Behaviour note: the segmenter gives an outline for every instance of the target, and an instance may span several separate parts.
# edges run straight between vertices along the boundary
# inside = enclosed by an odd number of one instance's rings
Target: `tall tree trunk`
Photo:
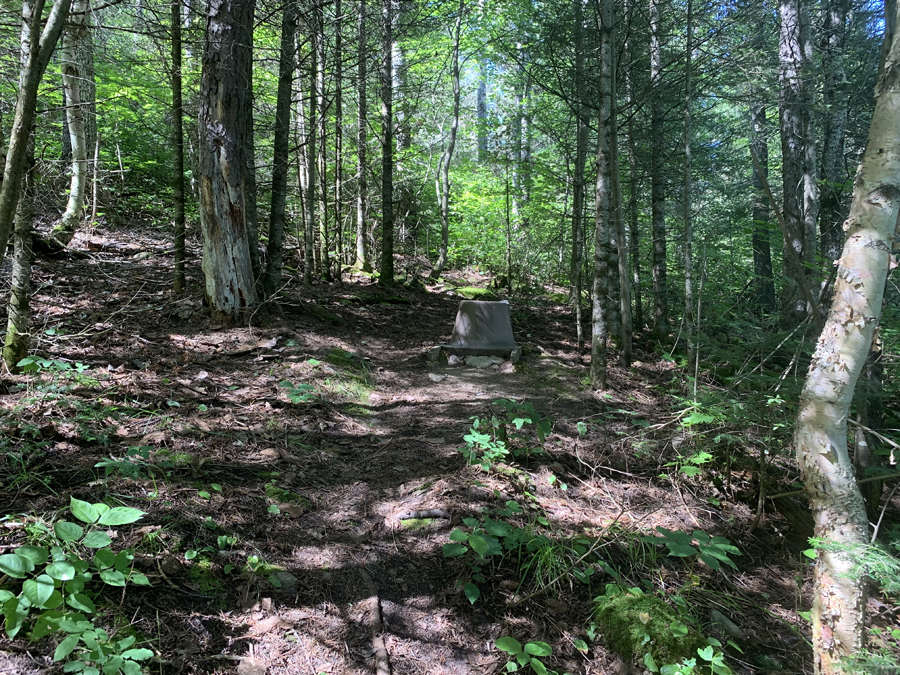
[[[14,230],[14,249],[10,279],[11,286],[7,312],[8,318],[2,359],[9,372],[18,372],[18,363],[27,356],[30,339],[30,303],[31,291],[30,278],[33,258],[32,241],[34,187],[34,133],[32,129],[26,146],[26,171],[22,193],[17,208]],[[36,8],[32,2],[24,0],[22,11],[22,23],[20,31],[20,64],[24,71],[27,65],[35,35],[32,30],[32,26],[39,23],[34,12]]]
[[[810,68],[807,51],[809,29],[807,12],[801,0],[779,0],[779,11],[781,23],[779,46],[780,80],[780,112],[782,152],[783,212],[787,232],[784,261],[785,281],[783,288],[782,321],[785,327],[795,327],[807,314],[807,300],[802,289],[809,284],[815,256],[815,221],[810,219],[814,205],[811,192],[815,191],[810,163],[811,157],[814,163],[814,147],[810,147],[811,126],[806,71]],[[803,270],[798,270],[793,255],[787,248],[793,248],[800,260]]]
[[[214,322],[230,326],[247,318],[257,304],[256,280],[253,273],[247,205],[250,140],[249,116],[252,58],[251,47],[254,7],[253,0],[209,0],[207,7],[207,26],[201,85],[199,124],[201,135],[199,164],[200,218],[204,241],[202,266],[206,282],[206,293]]]
[[[367,97],[367,61],[366,0],[359,0],[358,8],[357,95],[357,205],[356,252],[356,264],[363,272],[372,272],[372,267],[369,259],[367,209],[368,204],[367,191],[366,156],[368,132]]]
[[[279,57],[279,75],[276,99],[276,105],[273,141],[273,161],[271,201],[267,248],[267,267],[264,286],[267,297],[276,293],[281,283],[283,268],[283,248],[289,160],[290,119],[293,75],[295,66],[295,52],[294,47],[297,28],[297,8],[294,1],[290,1],[285,6],[283,15]]]
[[[823,174],[820,218],[819,223],[821,256],[826,263],[834,260],[839,256],[843,240],[842,224],[844,219],[843,198],[847,177],[844,168],[844,140],[848,116],[849,98],[849,83],[845,75],[843,59],[848,0],[829,0],[823,4],[824,20],[822,45],[823,101],[825,108],[825,119],[822,168]]]
[[[318,93],[317,74],[318,46],[317,42],[320,38],[320,33],[317,27],[317,13],[314,6],[309,21],[311,40],[309,59],[309,93],[308,112],[306,120],[305,174],[306,182],[304,244],[305,258],[304,281],[307,286],[311,284],[314,271],[314,253],[316,234],[316,210],[317,168],[317,111]]]
[[[172,115],[173,171],[174,243],[174,275],[173,288],[175,292],[182,292],[186,287],[185,264],[186,255],[185,244],[185,195],[182,78],[182,39],[181,28],[183,0],[171,0],[171,31],[172,35],[171,56]]]
[[[633,349],[632,341],[633,325],[631,306],[631,282],[628,261],[629,254],[626,236],[621,192],[618,137],[617,75],[618,70],[616,56],[618,52],[615,43],[615,33],[611,33],[611,49],[612,55],[610,95],[612,109],[610,123],[611,188],[613,228],[612,239],[617,255],[617,278],[619,291],[617,295],[620,320],[620,364],[627,368],[631,366]]]
[[[766,106],[758,98],[754,98],[750,110],[751,148],[758,161],[759,169],[754,165],[752,175],[753,198],[752,209],[752,245],[754,261],[754,286],[757,309],[763,314],[770,314],[776,311],[777,301],[774,283],[769,230],[770,214],[768,203],[763,186],[768,177],[768,136],[766,126]]]
[[[794,442],[815,523],[815,536],[828,543],[818,553],[814,577],[813,634],[814,662],[817,675],[830,675],[840,670],[840,660],[865,648],[866,578],[854,566],[852,546],[868,544],[868,525],[863,499],[854,477],[847,444],[847,421],[854,389],[868,354],[881,309],[886,277],[891,260],[892,239],[897,236],[900,199],[900,130],[896,122],[900,114],[900,41],[895,33],[876,90],[876,100],[866,148],[856,181],[830,312],[811,362],[801,397]]]
[[[334,147],[335,151],[334,168],[334,200],[335,232],[336,278],[340,283],[342,275],[342,266],[347,256],[344,247],[343,218],[343,101],[342,93],[343,81],[342,63],[343,59],[342,28],[342,5],[341,0],[335,0],[335,44],[334,73],[335,89],[334,98],[335,120],[335,136]]]
[[[317,33],[316,42],[317,54],[316,87],[317,91],[318,147],[317,160],[318,192],[319,258],[321,279],[326,282],[331,282],[331,266],[328,224],[327,152],[326,136],[328,107],[328,100],[325,89],[326,54],[325,45],[325,31],[323,1],[317,0],[314,5],[314,29]]]
[[[487,141],[487,64],[483,59],[479,65],[479,78],[476,93],[476,110],[477,144],[478,160],[481,164],[487,161],[488,142]]]
[[[23,4],[23,22],[28,23],[28,54],[20,73],[18,94],[0,194],[0,261],[4,257],[27,166],[27,150],[34,120],[38,88],[68,16],[71,0],[55,0],[41,32],[41,21],[29,20],[30,16],[41,17],[45,4],[44,0],[35,0],[33,4],[26,0]]]
[[[629,187],[628,218],[629,250],[631,261],[632,286],[634,305],[633,324],[639,330],[643,330],[644,324],[640,270],[640,246],[639,248],[637,157],[634,123],[635,113],[634,74],[633,70],[634,58],[632,53],[633,47],[633,38],[628,30],[624,51],[625,63],[623,69],[625,76],[625,102],[629,113],[627,119],[627,135]],[[626,3],[626,14],[630,15],[633,0]]]
[[[451,73],[453,93],[453,107],[448,145],[443,152],[439,161],[438,178],[440,190],[439,195],[439,204],[441,224],[441,241],[438,259],[430,275],[432,279],[438,279],[447,263],[449,240],[449,214],[450,188],[449,167],[454,153],[459,122],[461,92],[460,83],[459,53],[462,22],[465,9],[465,1],[461,0],[459,6],[453,36],[453,41],[451,59]],[[509,225],[507,217],[507,230]]]
[[[692,272],[693,260],[692,255],[693,239],[692,216],[692,157],[691,134],[692,70],[692,55],[693,7],[692,0],[687,0],[686,46],[685,65],[684,147],[685,151],[684,176],[684,225],[685,239],[684,244],[685,290],[684,324],[687,337],[687,360],[689,365],[694,364],[696,355],[694,301]]]
[[[382,213],[382,245],[379,284],[389,287],[394,286],[394,263],[393,259],[394,237],[393,192],[393,160],[394,154],[393,103],[393,19],[392,0],[382,0],[381,53],[380,93],[381,97],[381,124],[382,128],[381,139],[382,161],[381,191]]]
[[[57,244],[65,247],[71,241],[82,219],[87,179],[88,155],[84,105],[91,102],[83,99],[82,93],[87,90],[87,78],[81,67],[83,59],[79,59],[79,51],[83,51],[91,28],[89,18],[89,6],[87,0],[74,0],[68,21],[62,33],[61,48],[62,75],[64,96],[66,104],[66,118],[72,154],[71,177],[67,206],[63,215],[50,234]]]
[[[570,299],[573,305],[578,349],[582,349],[585,343],[582,313],[582,253],[584,245],[584,231],[585,173],[589,128],[589,110],[587,105],[584,78],[584,26],[582,0],[574,0],[573,5],[574,14],[575,60],[574,78],[576,97],[576,143],[575,163],[573,173],[573,205],[571,231],[572,239],[570,274]]]
[[[596,166],[594,259],[592,295],[591,365],[590,374],[592,386],[597,389],[605,389],[607,382],[607,355],[606,343],[608,336],[608,269],[609,265],[611,175],[614,168],[610,160],[610,130],[612,110],[611,87],[613,60],[612,36],[613,32],[613,0],[600,0],[599,11],[599,44],[600,58],[598,83],[599,107],[598,144]]]
[[[650,0],[650,66],[651,88],[651,176],[652,264],[653,292],[654,336],[658,339],[665,339],[669,331],[667,298],[667,242],[665,216],[665,180],[663,160],[664,126],[664,117],[662,77],[661,6],[661,0]]]

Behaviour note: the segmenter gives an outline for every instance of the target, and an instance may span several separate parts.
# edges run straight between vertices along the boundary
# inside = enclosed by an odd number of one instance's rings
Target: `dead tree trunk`
[[[206,293],[214,322],[229,325],[247,319],[258,303],[250,246],[251,234],[247,211],[250,136],[247,109],[250,105],[251,59],[251,37],[254,9],[254,0],[208,0],[206,40],[201,81],[199,124],[201,135],[199,166],[200,218],[204,241],[202,266],[206,282]]]

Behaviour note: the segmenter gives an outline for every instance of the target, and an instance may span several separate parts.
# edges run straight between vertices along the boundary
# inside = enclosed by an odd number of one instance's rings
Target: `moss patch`
[[[455,289],[458,294],[467,299],[472,300],[476,299],[485,300],[491,300],[496,299],[496,295],[491,290],[477,287],[468,286],[466,287],[462,287]]]
[[[414,518],[410,519],[401,520],[401,525],[407,529],[414,532],[427,530],[436,520],[432,518]]]
[[[624,589],[614,584],[608,584],[606,594],[597,598],[595,617],[599,629],[608,645],[626,659],[641,661],[649,651],[658,665],[679,663],[683,659],[695,656],[697,648],[705,645],[696,631],[686,625],[681,615],[660,597],[643,593],[639,588]]]

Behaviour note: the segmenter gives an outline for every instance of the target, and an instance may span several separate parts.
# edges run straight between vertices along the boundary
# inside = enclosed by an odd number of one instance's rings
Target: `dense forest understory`
[[[95,623],[116,639],[133,636],[154,655],[143,663],[152,672],[341,673],[496,673],[508,660],[493,641],[507,636],[553,651],[540,661],[561,673],[625,673],[651,653],[660,664],[693,651],[698,634],[718,639],[734,673],[806,673],[811,666],[808,626],[811,567],[803,554],[813,525],[797,497],[767,498],[794,491],[798,474],[786,450],[791,414],[771,401],[759,411],[743,409],[712,371],[700,374],[707,404],[696,404],[685,369],[650,343],[636,341],[633,367],[611,367],[609,386],[602,394],[584,386],[590,365],[570,331],[570,311],[545,292],[511,298],[514,332],[524,349],[523,360],[482,369],[427,361],[428,348],[448,341],[461,292],[489,291],[491,279],[473,269],[446,274],[441,285],[414,283],[388,292],[360,275],[286,294],[265,328],[210,329],[194,268],[189,265],[187,294],[171,295],[172,248],[155,230],[99,230],[77,235],[68,253],[39,260],[34,269],[37,371],[4,379],[4,452],[0,465],[3,552],[48,542],[56,522],[71,521],[70,500],[139,508],[145,515],[132,525],[104,528],[151,585],[107,586],[95,596]],[[0,640],[0,671],[13,673],[48,672],[56,642],[48,637],[34,643]],[[510,455],[478,454],[474,466],[461,455],[476,416],[491,439],[505,433]],[[876,594],[870,601],[870,627],[883,632],[879,648],[892,649],[897,606]],[[606,615],[594,598],[637,587],[644,595]],[[883,515],[884,531],[900,524],[900,500],[892,500]],[[504,547],[481,555],[471,537],[481,531],[483,542]],[[794,367],[781,383],[794,392],[803,369]],[[415,270],[421,262],[398,258],[398,268]],[[775,359],[791,359],[790,349],[776,351]],[[471,550],[455,555],[452,540]]]

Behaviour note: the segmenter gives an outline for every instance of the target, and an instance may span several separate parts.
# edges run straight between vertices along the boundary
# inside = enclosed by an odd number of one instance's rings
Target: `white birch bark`
[[[836,546],[819,550],[814,579],[813,642],[817,675],[838,673],[840,660],[864,647],[865,636],[866,579],[854,569],[853,555],[845,547],[868,542],[868,528],[865,508],[848,453],[847,422],[854,389],[866,359],[879,317],[900,206],[900,101],[900,39],[893,38],[876,91],[876,101],[866,149],[856,180],[852,205],[845,227],[847,237],[838,264],[838,272],[830,311],[811,363],[801,398],[794,437],[795,447],[814,519],[816,537]]]

